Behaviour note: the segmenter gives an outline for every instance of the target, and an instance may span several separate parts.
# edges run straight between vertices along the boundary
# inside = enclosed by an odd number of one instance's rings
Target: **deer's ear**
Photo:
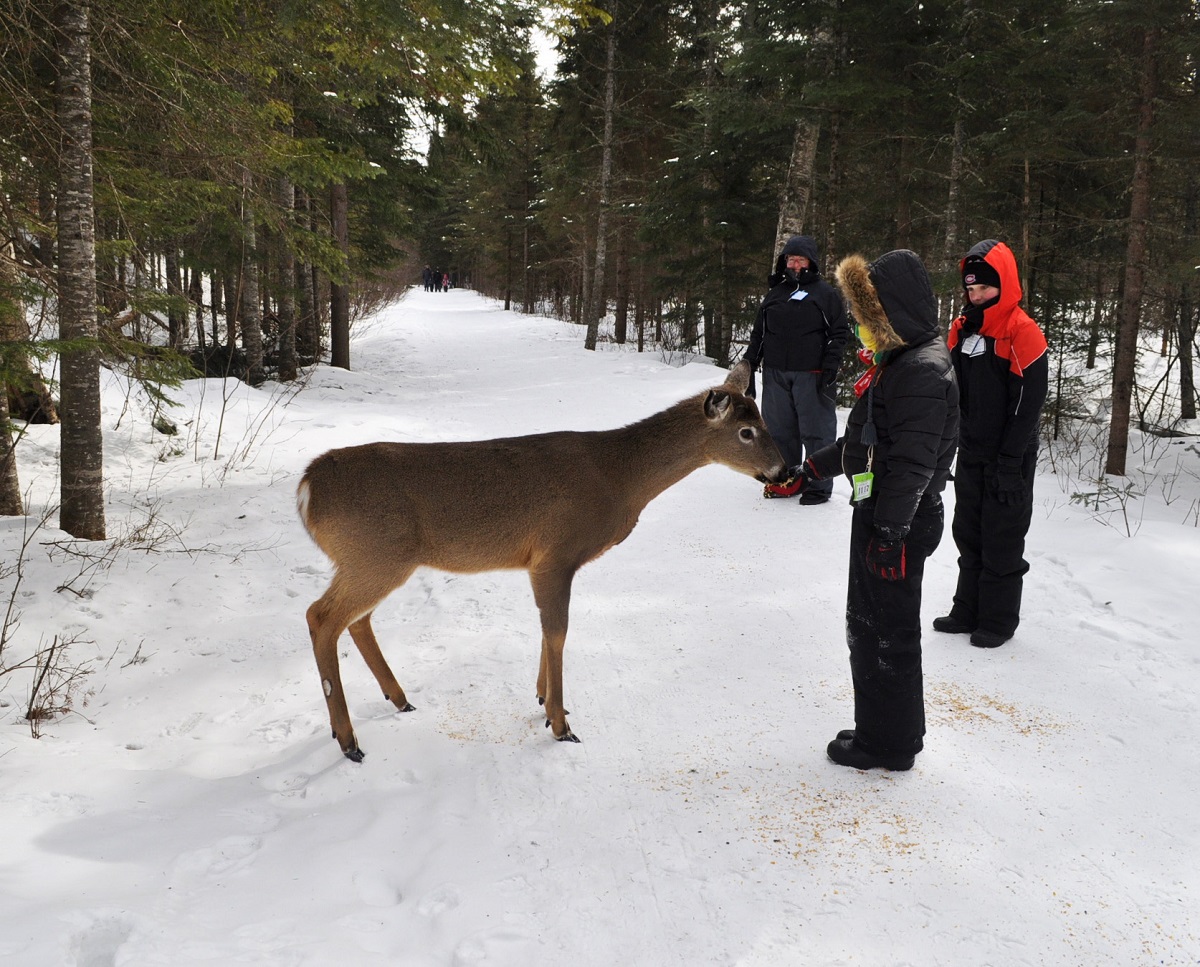
[[[725,381],[724,386],[743,395],[748,387],[751,374],[750,366],[747,361],[743,359],[733,367]]]
[[[709,420],[717,420],[722,418],[729,412],[731,405],[731,399],[729,393],[719,389],[709,390],[704,404],[705,414]]]

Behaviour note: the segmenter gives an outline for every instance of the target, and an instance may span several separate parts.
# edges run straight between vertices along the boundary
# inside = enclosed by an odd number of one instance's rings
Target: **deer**
[[[364,758],[350,719],[340,674],[337,642],[346,629],[385,696],[401,713],[414,710],[381,652],[370,618],[378,605],[422,567],[463,574],[508,569],[527,570],[541,622],[542,643],[535,693],[556,741],[579,742],[568,724],[561,679],[572,582],[578,570],[627,538],[648,502],[702,466],[718,463],[766,483],[783,482],[789,471],[753,400],[745,395],[751,371],[743,360],[732,369],[724,383],[623,428],[599,431],[561,431],[498,439],[458,442],[379,442],[330,450],[311,461],[297,487],[297,509],[304,528],[334,566],[328,590],[306,610],[306,618],[333,734],[346,758],[359,764]]]

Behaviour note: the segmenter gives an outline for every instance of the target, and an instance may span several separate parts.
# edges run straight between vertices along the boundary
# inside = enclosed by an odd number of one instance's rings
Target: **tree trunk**
[[[349,283],[330,282],[330,307],[331,366],[350,370],[350,352]],[[331,188],[331,228],[334,241],[345,261],[345,271],[349,270],[348,193],[346,183],[336,183]]]
[[[505,234],[504,279],[503,287],[504,293],[504,310],[510,312],[512,304],[512,294],[513,280],[512,265],[513,235],[511,227],[506,227]]]
[[[189,312],[195,312],[195,324],[198,343],[202,349],[205,343],[203,294],[203,274],[198,268],[192,270],[190,274],[190,280],[187,290],[187,299]],[[185,315],[184,335],[185,341],[188,337],[188,328]]]
[[[960,287],[956,284],[960,277],[957,268],[959,257],[958,224],[959,214],[959,199],[961,188],[965,135],[965,125],[960,113],[955,119],[946,208],[944,217],[945,239],[942,253],[941,268],[946,280],[947,291],[941,301],[940,325],[943,332],[947,332],[961,302]]]
[[[627,342],[629,291],[629,268],[628,251],[630,239],[627,218],[621,218],[619,230],[617,234],[618,247],[615,276],[615,310],[614,341],[621,346]]]
[[[296,343],[300,364],[311,365],[316,363],[320,356],[320,330],[315,302],[315,279],[312,264],[302,259],[297,266],[298,315]],[[295,192],[295,205],[301,224],[311,232],[313,228],[311,200],[307,193],[297,188]]]
[[[180,277],[180,265],[178,248],[173,240],[168,240],[165,251],[164,262],[168,300],[167,312],[168,322],[168,347],[178,350],[183,346],[183,327],[181,319],[186,310],[182,306],[182,287]]]
[[[58,201],[59,309],[61,339],[74,344],[61,356],[60,528],[76,538],[101,541],[106,536],[97,312],[94,208],[93,191],[89,0],[61,0],[54,13],[58,45],[57,112],[61,136]]]
[[[296,379],[298,372],[296,345],[296,313],[295,309],[296,261],[286,230],[291,225],[295,195],[294,188],[289,178],[285,175],[278,180],[278,203],[283,224],[278,235],[277,253],[279,277],[278,308],[278,377],[280,381],[291,381]]]
[[[595,350],[598,337],[599,323],[607,308],[607,300],[605,291],[607,226],[612,174],[613,120],[615,93],[614,66],[616,41],[617,5],[614,1],[611,12],[614,19],[609,23],[606,47],[604,101],[603,116],[604,120],[600,180],[599,207],[595,254],[595,269],[590,290],[591,294],[585,311],[587,327],[584,349]]]
[[[29,423],[44,424],[56,424],[60,420],[51,392],[23,353],[9,353],[4,361],[8,371],[7,383],[0,378],[0,393],[9,419],[16,417]],[[0,344],[8,343],[22,345],[30,344],[33,340],[21,295],[14,247],[9,243],[0,252]],[[53,251],[53,244],[48,244],[44,250]]]
[[[226,347],[229,353],[231,359],[237,344],[237,334],[240,328],[240,307],[242,299],[242,275],[240,265],[235,272],[232,264],[228,264],[223,276],[225,316],[226,322]]]
[[[896,191],[897,201],[895,219],[895,231],[894,246],[899,249],[912,249],[912,206],[911,202],[912,188],[912,139],[901,132],[899,139],[899,157],[896,166]],[[909,114],[901,115],[903,129],[908,128],[911,122]]]
[[[1186,284],[1181,286],[1178,313],[1178,336],[1180,368],[1181,419],[1192,420],[1197,417],[1196,395],[1192,346],[1196,333],[1195,308],[1191,295],[1191,287]]]
[[[1096,358],[1100,340],[1103,309],[1106,300],[1105,291],[1105,268],[1102,262],[1097,269],[1097,276],[1095,290],[1095,299],[1090,327],[1087,356],[1085,365],[1088,370],[1094,369],[1096,364]]]
[[[1118,476],[1125,475],[1131,404],[1136,371],[1140,309],[1144,286],[1148,225],[1151,202],[1151,136],[1154,120],[1154,101],[1157,89],[1157,67],[1159,28],[1146,29],[1143,37],[1142,72],[1138,98],[1139,112],[1134,151],[1134,170],[1131,184],[1130,223],[1126,252],[1124,287],[1114,359],[1112,383],[1112,407],[1105,473]]]
[[[264,380],[263,361],[262,316],[257,245],[257,232],[255,216],[250,200],[252,182],[249,170],[243,169],[242,225],[244,242],[242,263],[243,275],[242,298],[242,344],[246,355],[247,381],[252,385],[258,385]]]
[[[812,190],[816,153],[820,130],[819,123],[802,118],[796,121],[792,153],[784,186],[779,203],[779,215],[775,245],[771,254],[771,267],[769,271],[774,271],[774,260],[790,236],[803,233],[807,208]]]
[[[13,429],[10,421],[7,400],[7,386],[0,378],[0,516],[22,516],[24,512],[17,467],[15,446],[13,440]]]
[[[840,209],[840,201],[843,165],[840,155],[841,111],[833,111],[830,120],[828,186],[825,199],[825,219],[826,233],[824,259],[821,268],[823,272],[833,267],[838,256]]]
[[[1197,415],[1192,346],[1196,333],[1195,308],[1192,285],[1185,282],[1180,287],[1178,314],[1178,339],[1181,375],[1181,418],[1187,420],[1195,419]],[[1198,189],[1196,178],[1192,175],[1185,203],[1185,231],[1193,238],[1197,236]]]
[[[8,386],[0,370],[0,516],[22,516],[23,510],[8,402]],[[11,259],[12,246],[7,246],[8,252],[0,251],[0,342],[10,342],[9,333],[25,327],[24,308],[19,296],[19,280],[14,263]]]

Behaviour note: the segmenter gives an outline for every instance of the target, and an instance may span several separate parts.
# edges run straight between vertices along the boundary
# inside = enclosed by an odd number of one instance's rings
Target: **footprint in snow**
[[[113,967],[117,962],[117,955],[131,934],[132,928],[128,922],[118,917],[100,916],[81,929],[72,937],[70,945],[74,967]]]

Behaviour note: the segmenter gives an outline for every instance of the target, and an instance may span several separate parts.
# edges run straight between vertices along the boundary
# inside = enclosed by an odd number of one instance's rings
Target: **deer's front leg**
[[[542,629],[542,647],[537,686],[539,698],[544,704],[547,724],[558,741],[579,741],[568,726],[564,704],[562,673],[563,652],[567,630],[571,585],[574,573],[572,568],[552,571],[532,572],[530,576],[535,599],[540,613]]]

